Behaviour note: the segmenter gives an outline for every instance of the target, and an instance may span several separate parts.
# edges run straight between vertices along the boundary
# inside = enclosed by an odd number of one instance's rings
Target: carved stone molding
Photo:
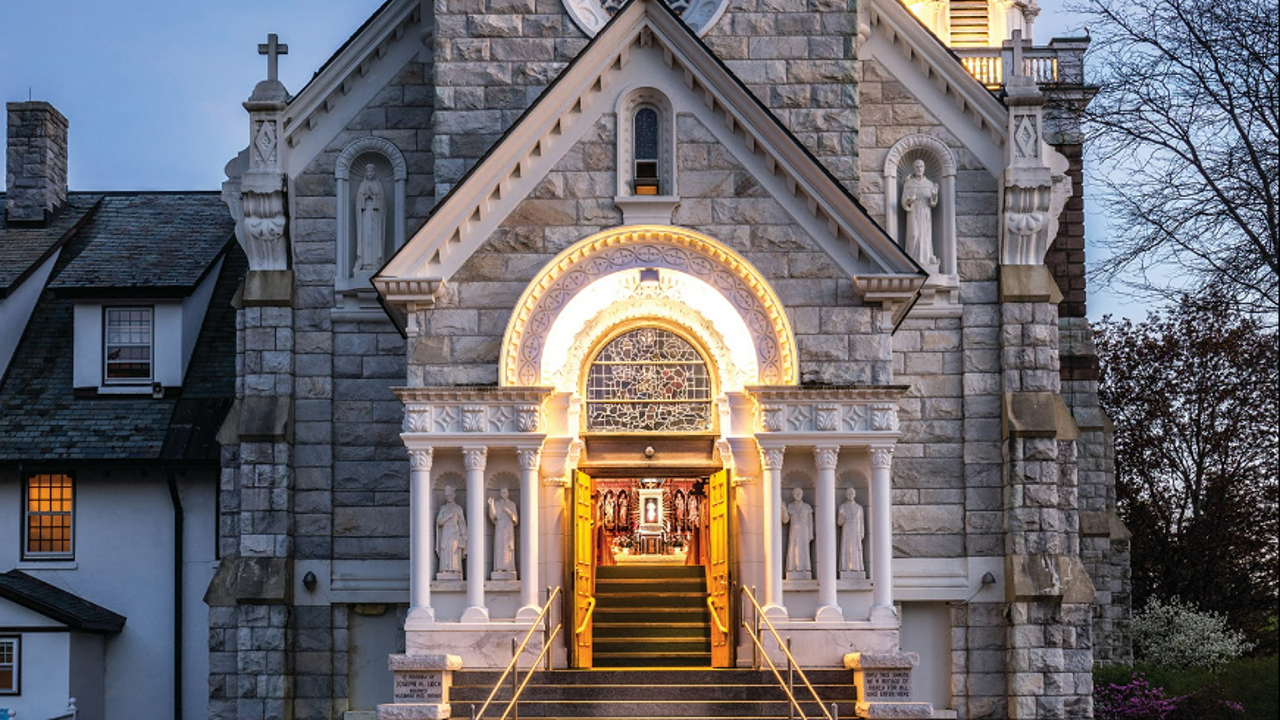
[[[766,471],[782,468],[785,455],[785,446],[776,447],[761,448],[760,453],[762,468]]]
[[[522,470],[534,470],[539,468],[540,462],[541,450],[536,448],[531,449],[521,449],[517,450],[517,458],[519,466]]]
[[[835,469],[838,461],[840,450],[840,446],[819,446],[814,448],[814,453],[815,465],[817,469]]]
[[[417,470],[423,470],[429,472],[433,464],[433,448],[425,449],[412,449],[408,451],[411,468]]]
[[[894,449],[894,446],[873,446],[870,450],[870,455],[871,467],[879,469],[886,469],[891,467],[891,461]]]
[[[467,447],[463,449],[464,467],[469,470],[475,469],[482,470],[486,467],[487,461],[488,447]]]
[[[759,376],[764,383],[776,384],[799,381],[794,336],[780,301],[760,273],[736,252],[708,237],[685,229],[662,226],[631,226],[598,233],[565,250],[531,281],[515,309],[504,337],[501,380],[505,384],[540,382],[542,375],[541,363],[546,336],[559,313],[578,292],[600,278],[619,271],[638,268],[666,268],[701,278],[722,294],[738,312],[754,340]]]
[[[858,387],[778,387],[750,386],[746,389],[758,400],[758,427],[762,433],[855,433],[898,432],[896,399],[905,392],[907,386]]]
[[[405,434],[431,434],[442,435],[465,434],[532,434],[546,431],[542,402],[551,394],[552,388],[532,387],[517,387],[497,388],[481,387],[477,388],[400,388],[395,391],[405,405],[402,429]]]
[[[624,3],[617,0],[562,0],[563,5],[575,24],[589,37],[593,37],[601,30]],[[728,0],[668,0],[668,4],[698,36],[703,36],[720,19],[728,4]],[[643,47],[651,43],[651,37],[647,38],[642,36],[639,41]]]
[[[1003,213],[1001,263],[1008,265],[1042,265],[1050,243],[1057,234],[1060,214],[1071,194],[1072,182],[1067,172],[1069,167],[1067,159],[1044,142],[1043,113],[1045,98],[1031,78],[1016,74],[1006,81],[1007,102],[1009,109]],[[1020,51],[1015,51],[1015,69],[1021,65]]]

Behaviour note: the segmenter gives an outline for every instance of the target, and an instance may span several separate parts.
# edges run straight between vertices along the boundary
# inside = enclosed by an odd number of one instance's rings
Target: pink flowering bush
[[[1095,687],[1095,720],[1236,720],[1244,717],[1244,709],[1241,704],[1216,697],[1211,686],[1189,695],[1167,695],[1164,689],[1150,684],[1142,673],[1136,672],[1127,684],[1100,684]]]

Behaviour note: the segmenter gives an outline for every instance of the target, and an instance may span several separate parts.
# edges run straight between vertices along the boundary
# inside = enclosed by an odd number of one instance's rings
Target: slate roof
[[[11,601],[77,630],[98,633],[120,633],[126,621],[125,617],[67,591],[37,579],[19,570],[14,569],[0,575],[0,597]]]
[[[248,265],[233,236],[230,215],[214,193],[132,193],[107,195],[90,220],[66,244],[0,385],[0,462],[170,461],[181,462],[218,461],[218,446],[213,439],[234,395],[234,312],[230,300]],[[73,310],[76,296],[109,296],[113,290],[146,288],[149,296],[158,288],[187,295],[220,258],[225,259],[179,396],[155,400],[149,395],[78,397],[73,386]],[[161,214],[189,212],[191,218],[162,220]],[[0,265],[8,265],[9,252],[0,243]],[[91,277],[103,285],[87,285]],[[158,249],[182,248],[182,252]]]
[[[134,290],[147,295],[185,295],[197,283],[226,244],[233,231],[233,221],[218,193],[157,193],[106,194],[90,221],[80,232],[90,241],[84,250],[51,281],[50,286],[64,294],[100,294],[105,290]]]
[[[3,209],[6,196],[0,192],[0,256],[4,259],[0,264],[0,298],[2,298],[45,258],[67,240],[80,222],[89,219],[96,203],[102,198],[102,194],[88,193],[77,193],[70,195],[66,208],[47,226],[9,226]]]

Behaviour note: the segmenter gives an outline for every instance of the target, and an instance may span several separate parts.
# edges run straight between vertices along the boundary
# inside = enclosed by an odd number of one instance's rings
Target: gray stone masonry
[[[42,222],[66,204],[67,187],[68,120],[49,103],[41,101],[7,103],[6,194],[7,217],[9,221]]]
[[[436,115],[435,119],[436,197],[442,197],[453,186],[588,42],[557,0],[438,0],[435,4],[437,40],[435,46]],[[707,44],[840,180],[853,190],[857,174],[856,162],[857,122],[853,39],[856,35],[854,4],[845,0],[732,0],[722,18],[705,37]]]
[[[680,185],[685,194],[673,216],[673,223],[707,234],[739,252],[766,277],[782,301],[796,335],[803,382],[881,384],[890,382],[889,358],[882,358],[873,330],[873,308],[862,306],[851,282],[816,244],[693,116],[681,114],[676,121],[680,144]],[[614,117],[604,116],[457,272],[434,310],[426,312],[424,331],[409,347],[409,383],[429,386],[497,383],[499,347],[513,306],[536,273],[559,252],[594,233],[621,223],[621,213],[614,207],[615,177]]]

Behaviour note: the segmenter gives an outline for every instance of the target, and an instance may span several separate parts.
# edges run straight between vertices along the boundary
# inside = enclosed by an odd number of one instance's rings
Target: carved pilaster
[[[537,448],[531,449],[521,449],[517,450],[517,458],[519,466],[522,470],[535,470],[539,468],[541,456],[541,450]]]
[[[785,446],[762,448],[760,452],[762,469],[768,471],[782,468],[785,454]]]
[[[874,446],[870,448],[870,458],[872,469],[886,469],[891,467],[891,462],[894,449],[893,446]]]

